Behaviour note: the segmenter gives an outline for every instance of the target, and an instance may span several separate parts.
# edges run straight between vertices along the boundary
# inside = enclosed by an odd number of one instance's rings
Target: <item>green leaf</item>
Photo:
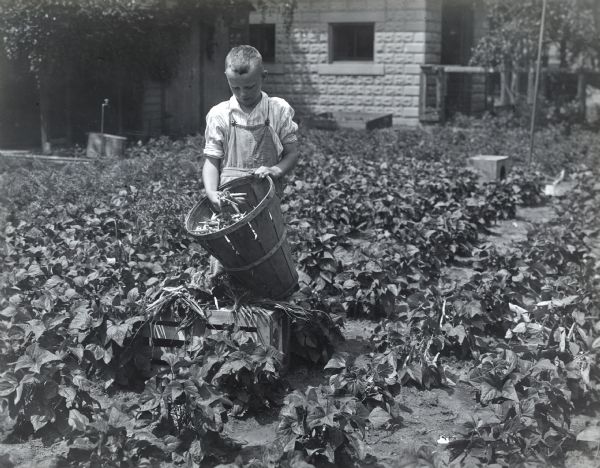
[[[331,358],[327,363],[323,369],[343,369],[347,367],[347,360],[349,357],[349,353],[345,352],[335,352]]]
[[[388,412],[383,409],[379,407],[375,407],[368,416],[368,420],[372,423],[373,427],[377,428],[381,428],[385,426],[392,420],[392,416]]]
[[[328,444],[327,444],[323,453],[327,458],[330,463],[333,464],[335,460],[335,455],[334,448],[330,443]]]
[[[51,422],[51,415],[49,414],[35,414],[30,416],[30,421],[33,427],[34,431],[38,432],[37,431]]]
[[[77,410],[72,408],[69,412],[68,422],[69,426],[76,430],[84,433],[86,429],[89,422],[88,418]]]
[[[345,443],[345,436],[343,431],[338,428],[329,428],[328,432],[329,438],[329,442],[335,451],[336,450]]]
[[[328,243],[329,241],[335,237],[335,235],[333,234],[325,234],[318,237],[319,241],[324,244]]]
[[[481,384],[481,394],[480,399],[483,404],[487,404],[498,398],[502,397],[502,391],[497,388],[493,386],[487,381],[483,381]]]
[[[501,397],[510,400],[517,402],[519,401],[518,395],[515,388],[513,383],[509,380],[507,380],[502,388]]]
[[[148,287],[153,286],[153,285],[158,283],[159,281],[160,280],[156,277],[150,277],[145,283],[146,286]]]
[[[85,392],[89,392],[93,389],[93,385],[92,382],[80,374],[75,374],[72,378],[73,385],[74,385],[82,391]]]
[[[127,300],[130,302],[134,303],[139,297],[139,291],[137,287],[133,287],[127,294]]]
[[[422,366],[420,362],[413,362],[407,367],[407,371],[411,378],[420,385],[423,383],[423,377]]]
[[[482,306],[480,301],[473,300],[468,302],[465,306],[465,310],[471,318],[478,316],[483,314]]]
[[[564,307],[573,304],[580,297],[576,295],[572,295],[559,299],[555,299],[538,302],[536,305],[538,307],[543,307],[547,306],[554,307]]]
[[[453,327],[449,330],[448,335],[452,337],[452,336],[457,338],[458,341],[461,346],[463,342],[466,337],[466,331],[463,325],[459,325],[454,327]]]
[[[128,428],[135,423],[130,416],[114,406],[111,406],[108,412],[108,424],[115,428]]]
[[[549,370],[554,371],[557,369],[555,364],[553,362],[546,358],[542,358],[536,363],[535,364],[531,369],[534,374],[540,374],[538,373],[544,370]],[[533,372],[533,371],[537,371],[538,372]]]
[[[84,307],[83,303],[82,305],[76,307],[77,312],[75,316],[72,320],[69,325],[69,329],[74,330],[72,329],[83,331],[87,330],[91,327],[92,323],[92,318],[90,314],[90,310],[86,303]]]
[[[91,352],[93,355],[95,360],[99,360],[104,358],[105,354],[105,349],[102,347],[96,344],[91,343],[91,344],[86,345],[85,350]]]
[[[364,460],[366,456],[366,447],[364,441],[355,433],[348,433],[347,436],[349,442],[355,453],[358,460]]]
[[[165,361],[172,369],[178,363],[180,358],[176,354],[169,352],[164,351],[161,355],[161,360]]]
[[[63,281],[61,277],[56,275],[53,275],[52,277],[47,280],[44,286],[45,288],[50,289],[54,288],[61,284]]]
[[[17,314],[18,310],[15,306],[10,305],[1,310],[0,312],[0,316],[2,316],[6,318],[11,318],[15,316]]]
[[[109,340],[113,340],[115,342],[120,346],[123,347],[124,341],[128,335],[131,326],[126,323],[116,324],[111,321],[112,320],[107,320],[107,329],[106,333]]]
[[[41,337],[46,330],[46,326],[42,321],[35,319],[30,320],[25,324],[20,324],[16,325],[23,329],[25,336],[32,334],[34,335],[36,342]]]
[[[45,274],[43,272],[42,270],[37,262],[33,262],[29,267],[27,271],[27,275],[33,277],[41,276]]]
[[[188,451],[188,452],[192,460],[195,464],[199,466],[205,456],[205,452],[204,451],[200,440],[197,439],[192,442]]]
[[[222,365],[217,373],[213,378],[214,381],[217,381],[223,377],[229,375],[235,375],[239,374],[240,370],[241,370],[247,367],[247,363],[241,359],[237,359],[235,360],[226,362]]]
[[[184,393],[183,383],[177,380],[175,380],[170,382],[169,383],[165,388],[164,392],[171,395],[171,401],[175,401],[178,397]]]
[[[29,369],[35,373],[39,373],[43,365],[50,362],[60,360],[60,357],[42,348],[36,343],[34,343],[28,347],[25,354],[19,357],[15,365],[14,370],[25,369]]]
[[[592,442],[596,443],[600,443],[600,426],[591,426],[578,433],[576,439],[580,441]]]
[[[19,384],[19,381],[13,373],[5,373],[0,380],[0,397],[7,397],[16,390]]]
[[[61,385],[58,390],[58,394],[64,398],[67,407],[71,407],[77,395],[77,391],[74,387],[66,385]]]

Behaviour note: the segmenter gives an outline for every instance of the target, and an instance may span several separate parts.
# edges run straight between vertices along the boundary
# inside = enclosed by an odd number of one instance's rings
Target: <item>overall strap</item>
[[[270,104],[268,99],[267,101],[267,115],[264,126],[267,127],[270,125]]]

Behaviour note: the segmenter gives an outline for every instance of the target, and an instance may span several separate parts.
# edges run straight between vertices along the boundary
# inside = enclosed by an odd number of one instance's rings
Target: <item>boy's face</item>
[[[250,69],[248,73],[242,74],[238,74],[228,69],[225,72],[228,82],[230,88],[243,110],[252,110],[260,100],[262,96],[262,83],[266,73],[262,68],[254,66]]]

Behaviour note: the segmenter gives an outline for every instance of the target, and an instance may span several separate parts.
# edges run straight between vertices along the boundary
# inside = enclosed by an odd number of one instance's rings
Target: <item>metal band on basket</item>
[[[224,270],[228,272],[234,272],[245,271],[259,265],[265,261],[273,255],[282,245],[286,238],[287,229],[284,228],[278,241],[267,253],[260,258],[250,264],[239,267],[227,268],[229,267],[224,266]]]

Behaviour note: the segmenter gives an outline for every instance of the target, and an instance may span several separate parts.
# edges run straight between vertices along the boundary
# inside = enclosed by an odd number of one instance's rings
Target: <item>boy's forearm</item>
[[[202,175],[203,184],[206,192],[213,192],[217,191],[219,183],[219,174],[218,161],[215,161],[210,158],[206,158],[205,162],[203,166]]]
[[[296,142],[284,144],[284,149],[282,158],[280,162],[276,165],[281,171],[281,176],[284,176],[291,172],[296,165],[299,158],[298,143]]]

